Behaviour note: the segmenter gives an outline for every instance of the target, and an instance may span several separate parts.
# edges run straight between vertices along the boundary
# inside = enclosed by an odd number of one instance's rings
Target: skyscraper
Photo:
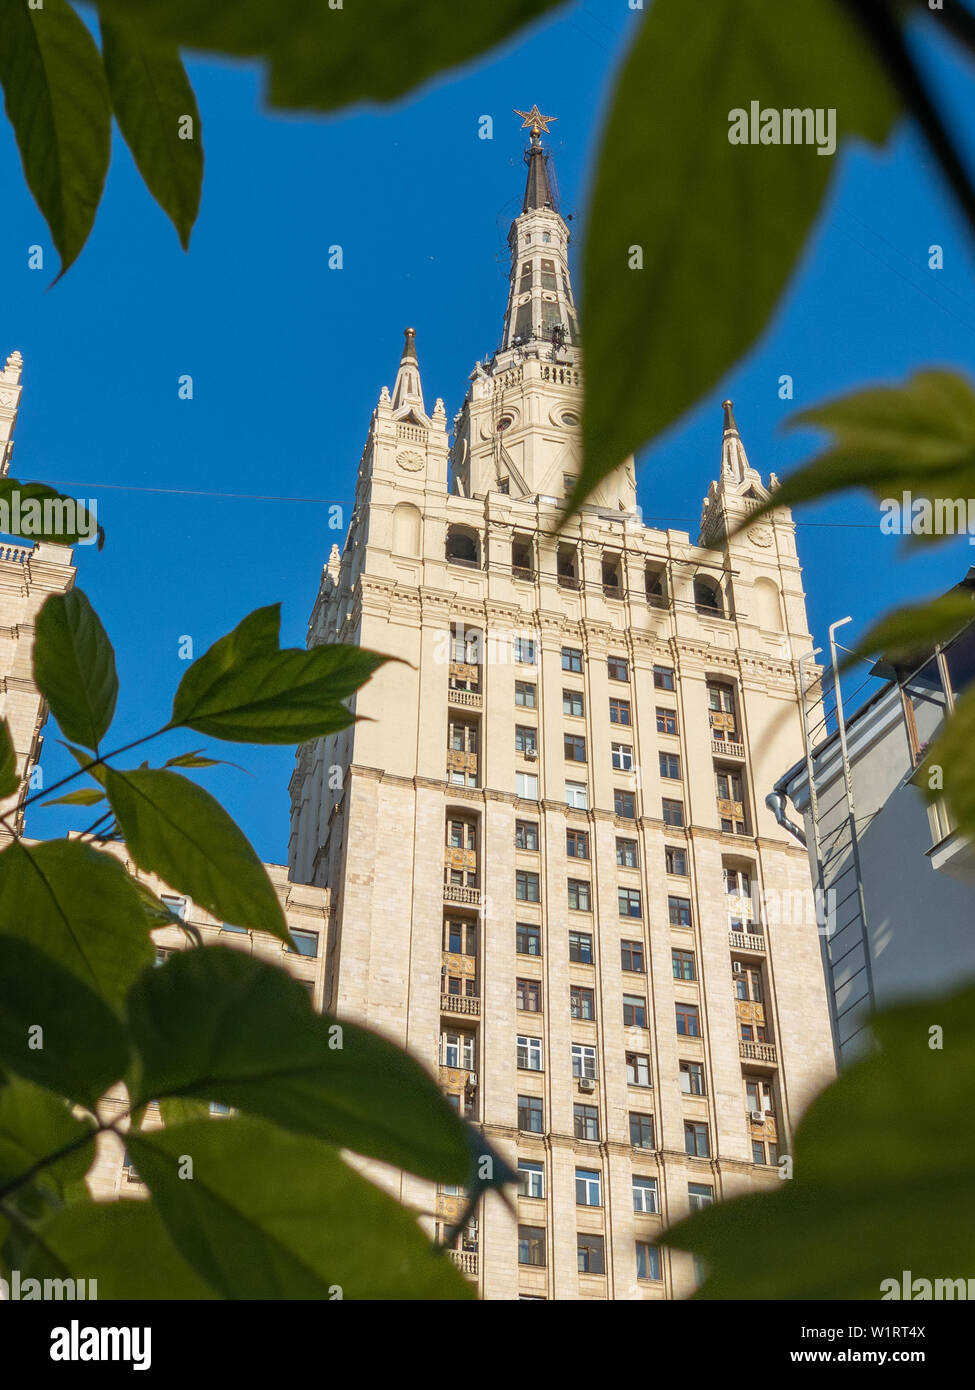
[[[510,230],[510,286],[498,350],[475,365],[451,436],[442,399],[428,411],[411,327],[391,392],[383,387],[368,427],[345,548],[332,547],[309,623],[308,642],[351,641],[395,656],[356,697],[354,727],[300,748],[292,781],[291,878],[331,890],[323,1005],[390,1035],[433,1069],[455,1108],[480,1126],[521,1175],[515,1214],[494,1197],[456,1241],[456,1258],[487,1298],[660,1298],[686,1295],[696,1280],[690,1257],[660,1247],[661,1226],[716,1198],[776,1183],[798,1115],[833,1071],[832,1048],[817,927],[804,852],[764,804],[779,773],[802,755],[798,661],[811,650],[792,516],[783,507],[726,542],[723,535],[770,494],[746,456],[730,400],[725,402],[719,473],[707,490],[699,537],[642,523],[632,459],[624,460],[563,528],[561,510],[580,473],[583,361],[568,258],[569,228],[559,211],[541,112],[531,108],[524,203]],[[463,1195],[378,1169],[375,1174],[446,1233],[458,1220]]]

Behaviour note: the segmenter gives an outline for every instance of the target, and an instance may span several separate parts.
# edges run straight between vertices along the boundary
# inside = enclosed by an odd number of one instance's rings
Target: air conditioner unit
[[[476,1071],[469,1071],[467,1084],[472,1087],[477,1087],[478,1079]]]
[[[524,756],[528,761],[536,761],[538,757],[537,749],[530,748],[525,750]]]
[[[579,1078],[579,1091],[591,1093],[595,1091],[595,1080],[592,1078]]]
[[[759,1124],[764,1124],[765,1120],[765,1111],[761,1110],[754,1110],[750,1112],[750,1116],[752,1123]]]
[[[738,961],[733,961],[733,973],[738,974],[743,973],[743,967],[742,963]]]

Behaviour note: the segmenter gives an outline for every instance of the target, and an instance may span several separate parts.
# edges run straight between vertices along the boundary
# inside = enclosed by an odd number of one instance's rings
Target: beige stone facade
[[[511,286],[500,351],[476,366],[450,442],[442,400],[427,412],[411,329],[392,393],[384,387],[369,426],[346,546],[329,557],[309,625],[308,643],[348,640],[395,656],[357,696],[354,729],[300,748],[292,784],[291,876],[331,888],[334,917],[324,978],[325,1007],[379,1029],[418,1056],[524,1177],[515,1215],[493,1198],[458,1242],[457,1258],[488,1299],[683,1297],[696,1281],[691,1259],[657,1246],[661,1227],[709,1199],[774,1184],[799,1114],[834,1068],[819,943],[805,856],[764,805],[778,773],[802,754],[797,659],[811,650],[793,522],[785,508],[723,545],[724,521],[746,516],[769,493],[747,459],[727,402],[718,475],[706,496],[701,537],[643,525],[629,459],[560,532],[560,505],[579,475],[582,368],[566,253],[569,231],[553,203],[541,143],[533,132],[524,212],[511,226]],[[397,1193],[447,1228],[460,1210],[459,1196],[386,1172]]]

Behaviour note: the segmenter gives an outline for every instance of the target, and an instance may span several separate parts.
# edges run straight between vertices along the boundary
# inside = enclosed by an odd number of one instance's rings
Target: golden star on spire
[[[514,108],[514,113],[522,117],[523,121],[522,129],[530,128],[533,136],[542,133],[549,133],[549,124],[559,118],[552,116],[543,116],[536,103],[530,110],[526,112]]]

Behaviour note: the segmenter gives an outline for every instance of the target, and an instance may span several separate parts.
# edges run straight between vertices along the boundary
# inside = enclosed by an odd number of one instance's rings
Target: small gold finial
[[[528,112],[514,109],[514,113],[522,117],[523,121],[522,129],[529,128],[533,137],[543,133],[549,133],[549,124],[559,119],[553,116],[543,116],[536,103]]]

